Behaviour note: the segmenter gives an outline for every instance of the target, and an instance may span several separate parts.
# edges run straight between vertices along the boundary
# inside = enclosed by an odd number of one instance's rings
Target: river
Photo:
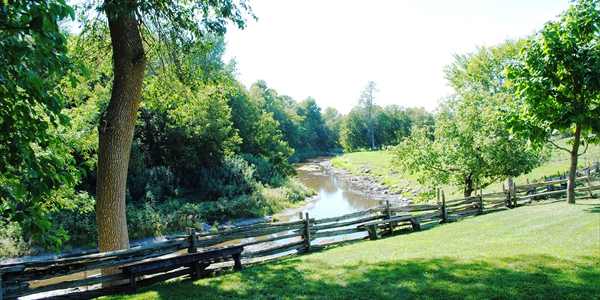
[[[302,163],[297,165],[298,175],[298,180],[307,187],[315,190],[318,194],[314,203],[310,203],[300,210],[304,213],[309,213],[310,218],[325,218],[339,216],[355,212],[367,210],[367,209],[378,205],[383,198],[368,194],[356,187],[357,184],[348,180],[349,174],[335,170],[330,167],[330,163],[331,157],[319,157],[308,162]],[[299,218],[297,213],[289,220],[295,220]]]

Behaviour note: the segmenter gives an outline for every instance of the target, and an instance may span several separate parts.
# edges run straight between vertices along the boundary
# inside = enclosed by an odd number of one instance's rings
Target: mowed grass
[[[370,241],[364,241],[309,254],[289,257],[267,263],[248,266],[241,271],[201,280],[163,283],[143,289],[139,294],[115,296],[106,299],[600,299],[600,200],[592,199],[569,205],[562,202],[532,205],[462,220],[454,223],[440,225],[427,230]]]
[[[551,156],[548,161],[541,166],[536,168],[529,173],[515,178],[515,184],[524,184],[528,181],[533,182],[534,180],[541,181],[545,180],[545,176],[549,177],[564,173],[569,171],[571,159],[570,154],[563,150],[555,148],[551,150]],[[600,145],[589,145],[586,151],[584,147],[580,147],[578,162],[578,168],[581,169],[596,162],[600,162]],[[556,142],[559,146],[570,150],[573,146],[567,144],[568,139],[563,139]]]
[[[371,176],[378,179],[381,183],[387,185],[396,184],[400,186],[409,186],[419,190],[421,187],[417,181],[419,174],[409,174],[393,163],[394,155],[387,151],[365,151],[345,154],[340,157],[332,158],[332,164],[334,167],[347,169],[353,174],[357,175],[362,174]],[[528,182],[543,181],[547,175],[549,177],[568,172],[571,158],[569,154],[563,150],[552,148],[549,160],[529,173],[520,176],[514,179],[515,184],[525,184]],[[600,161],[600,145],[590,145],[584,154],[585,147],[581,147],[579,152],[581,155],[578,160],[578,164],[579,168],[586,167],[591,164]],[[448,185],[440,187],[445,191],[446,195],[452,198],[462,197],[462,190],[456,188]],[[502,192],[502,182],[498,181],[485,188],[483,193]],[[572,146],[567,144],[568,139],[563,139],[556,142],[556,144],[564,148],[571,149]],[[370,171],[367,175],[364,170]]]
[[[332,167],[347,169],[350,173],[358,175],[359,174],[369,175],[378,179],[384,184],[396,184],[400,185],[409,184],[416,184],[417,180],[417,175],[402,172],[401,168],[393,163],[394,155],[388,151],[365,151],[361,152],[357,152],[344,154],[343,156],[332,158]]]

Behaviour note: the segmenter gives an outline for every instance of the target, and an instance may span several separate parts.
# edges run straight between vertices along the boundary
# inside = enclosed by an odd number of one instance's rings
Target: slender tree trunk
[[[370,137],[371,139],[371,150],[374,150],[375,149],[374,134],[373,129],[371,129]]]
[[[569,175],[567,187],[567,203],[575,203],[575,181],[577,169],[578,161],[578,152],[580,143],[581,133],[581,124],[576,124],[575,136],[574,137],[574,142],[571,153],[571,162]]]
[[[468,176],[464,176],[463,174],[465,187],[464,192],[464,198],[469,197],[471,196],[473,191],[474,191],[472,178],[473,172],[470,172]]]
[[[101,116],[99,127],[99,138],[96,211],[98,224],[98,242],[100,252],[105,252],[129,248],[129,243],[125,207],[126,183],[129,159],[136,117],[139,105],[142,86],[146,63],[146,56],[144,51],[137,21],[133,15],[121,13],[116,18],[107,12],[113,50],[114,81],[110,103]],[[119,271],[116,267],[101,270],[103,275],[113,274]]]

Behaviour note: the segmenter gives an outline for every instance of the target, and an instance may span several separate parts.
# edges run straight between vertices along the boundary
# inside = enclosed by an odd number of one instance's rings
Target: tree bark
[[[580,143],[581,135],[581,124],[576,124],[573,146],[571,152],[571,162],[568,181],[567,188],[567,203],[575,203],[575,181],[577,169],[578,161],[578,152]]]
[[[465,176],[463,175],[465,187],[464,190],[464,197],[466,198],[471,196],[473,191],[474,191],[473,182],[472,178],[473,172],[470,172],[469,175]]]
[[[126,183],[129,159],[136,117],[140,101],[141,91],[146,64],[146,57],[141,38],[138,23],[133,14],[121,13],[117,15],[107,11],[113,51],[113,59],[114,79],[110,103],[101,116],[99,127],[99,141],[96,197],[96,209],[98,225],[98,243],[100,252],[105,252],[129,248],[129,241],[127,227],[125,207]],[[101,270],[103,275],[115,274],[119,270],[115,267]],[[111,0],[105,2],[114,5]]]

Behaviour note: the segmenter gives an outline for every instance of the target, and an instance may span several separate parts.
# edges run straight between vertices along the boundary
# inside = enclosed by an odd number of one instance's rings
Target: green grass
[[[467,219],[458,222],[437,226],[427,230],[373,241],[365,241],[329,249],[306,255],[294,256],[267,263],[248,266],[242,271],[201,280],[164,283],[143,289],[139,294],[108,297],[107,299],[374,299],[598,299],[600,295],[600,200],[581,200],[573,205],[558,203],[532,205]]]
[[[401,168],[393,164],[394,155],[387,151],[364,151],[345,154],[343,156],[332,158],[332,166],[338,168],[344,168],[353,174],[361,174],[373,176],[378,179],[385,185],[393,184],[404,185],[409,184],[416,185],[417,179],[417,175],[403,174]],[[364,172],[369,169],[369,173]]]
[[[551,150],[551,157],[545,164],[533,170],[529,173],[515,178],[515,184],[525,184],[528,179],[531,183],[534,179],[539,181],[544,180],[544,176],[552,176],[558,173],[563,174],[569,170],[571,158],[568,152],[555,148]],[[600,145],[590,145],[586,152],[583,153],[585,147],[580,147],[579,153],[582,154],[578,159],[578,165],[580,169],[594,163],[600,161]],[[564,148],[571,149],[572,146],[567,144],[568,139],[563,139],[556,142],[556,144]]]
[[[388,185],[396,184],[400,186],[409,186],[417,189],[421,188],[417,181],[418,174],[413,174],[403,173],[399,167],[393,165],[393,155],[386,151],[365,151],[346,154],[340,157],[332,158],[332,165],[335,167],[348,169],[352,174],[361,174],[373,176],[382,183]],[[549,160],[541,166],[536,168],[529,173],[515,178],[515,184],[525,184],[528,180],[532,182],[535,180],[540,181],[544,180],[544,176],[552,176],[558,173],[562,174],[569,170],[570,162],[570,156],[567,152],[557,149],[552,149]],[[600,161],[600,145],[590,145],[587,151],[578,160],[580,168],[585,167],[595,162]],[[450,186],[441,186],[445,192],[447,197],[462,197],[462,190],[458,190]],[[484,189],[484,193],[499,192],[502,190],[502,182],[497,182]],[[570,149],[572,147],[566,143],[568,139],[563,139],[556,142],[559,146]],[[364,170],[371,170],[369,174],[365,173]],[[584,149],[582,147],[579,152],[582,153]]]

